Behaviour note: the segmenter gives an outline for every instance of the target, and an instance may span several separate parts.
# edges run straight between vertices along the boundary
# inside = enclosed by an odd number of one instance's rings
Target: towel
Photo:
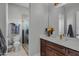
[[[72,25],[70,24],[68,28],[68,31],[67,36],[74,37]]]

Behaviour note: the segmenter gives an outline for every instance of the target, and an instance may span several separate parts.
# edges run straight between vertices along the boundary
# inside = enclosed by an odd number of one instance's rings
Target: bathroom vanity
[[[41,36],[40,39],[40,45],[41,49],[40,50],[41,56],[79,56],[79,45],[78,47],[79,43],[78,44],[79,40],[74,38],[68,38],[60,39],[56,37],[57,38],[53,37],[55,38],[51,37]]]

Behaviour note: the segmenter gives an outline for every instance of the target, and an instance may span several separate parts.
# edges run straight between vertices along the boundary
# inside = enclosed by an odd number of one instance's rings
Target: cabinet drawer
[[[68,55],[71,56],[79,56],[79,52],[76,51],[71,49],[68,49]]]
[[[46,55],[49,56],[63,56],[63,54],[49,47],[47,47],[46,50]]]
[[[55,55],[58,56],[65,56],[65,54],[63,54],[57,51],[55,51]]]
[[[48,47],[46,47],[46,56],[55,56],[55,51],[52,49]]]
[[[65,47],[55,44],[56,43],[47,42],[47,47],[50,47],[60,52],[61,53],[65,54]]]

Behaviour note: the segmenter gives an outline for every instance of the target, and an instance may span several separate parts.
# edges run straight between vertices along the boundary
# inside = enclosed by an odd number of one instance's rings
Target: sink
[[[53,37],[47,41],[53,42],[58,44],[62,44],[61,45],[65,42],[68,41],[65,36],[63,39],[58,38],[60,37],[53,38]]]
[[[68,47],[75,50],[79,51],[79,46],[78,48],[79,44],[79,39],[73,38],[68,38],[69,40],[63,43],[63,46]]]

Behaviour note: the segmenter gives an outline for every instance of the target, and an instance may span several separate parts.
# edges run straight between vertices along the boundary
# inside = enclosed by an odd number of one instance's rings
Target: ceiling
[[[14,3],[17,5],[27,8],[29,8],[29,3]]]
[[[67,4],[68,3],[53,3],[53,6],[58,7],[56,8],[61,7]]]
[[[29,8],[29,3],[14,3],[17,5],[27,8]],[[68,3],[60,3],[55,7],[61,7],[67,4]]]

